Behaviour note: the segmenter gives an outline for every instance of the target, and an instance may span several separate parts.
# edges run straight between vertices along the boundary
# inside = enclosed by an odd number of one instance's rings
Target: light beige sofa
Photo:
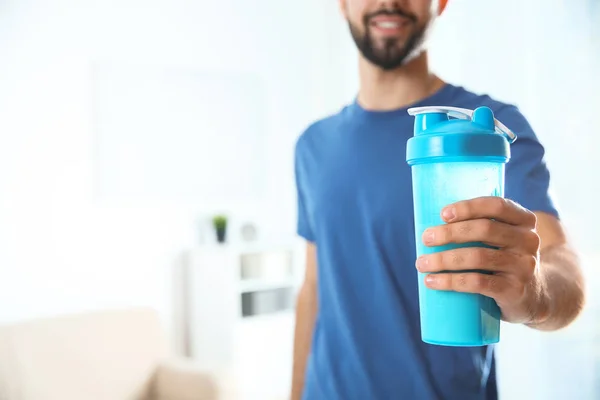
[[[219,398],[215,381],[210,375],[197,370],[192,364],[183,360],[170,359],[158,316],[154,311],[147,309],[131,309],[131,310],[96,312],[21,323],[0,327],[0,400],[214,400]]]

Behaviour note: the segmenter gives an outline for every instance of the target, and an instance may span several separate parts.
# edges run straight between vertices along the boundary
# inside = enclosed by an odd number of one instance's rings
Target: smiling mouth
[[[386,21],[382,21],[384,22],[376,22],[373,24],[377,27],[387,29],[391,29],[398,28],[402,25],[400,23],[396,22]]]
[[[377,31],[385,35],[398,35],[408,26],[411,21],[405,18],[391,17],[381,17],[379,18],[373,19],[369,25]]]

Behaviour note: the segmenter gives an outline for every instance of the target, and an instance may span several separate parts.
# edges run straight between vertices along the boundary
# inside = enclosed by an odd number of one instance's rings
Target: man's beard
[[[358,49],[365,58],[373,64],[385,70],[392,70],[399,67],[419,54],[424,41],[428,24],[422,28],[418,28],[411,33],[409,37],[403,45],[395,38],[385,39],[382,46],[378,47],[370,32],[370,19],[377,15],[399,15],[411,19],[413,24],[416,25],[416,17],[395,10],[393,11],[381,11],[365,16],[364,20],[365,32],[361,35],[360,29],[356,25],[349,21],[349,28],[354,41]]]

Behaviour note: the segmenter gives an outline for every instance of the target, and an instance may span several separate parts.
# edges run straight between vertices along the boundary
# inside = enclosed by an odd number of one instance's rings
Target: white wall
[[[170,319],[171,293],[170,273],[181,251],[198,242],[197,220],[216,210],[261,218],[262,230],[278,235],[294,233],[295,202],[292,156],[294,140],[307,123],[341,105],[341,78],[327,64],[336,54],[323,46],[336,19],[335,5],[313,0],[294,8],[279,1],[103,1],[19,0],[0,3],[0,194],[0,322],[93,308],[143,304],[155,306]],[[161,68],[254,74],[267,83],[268,98],[264,198],[258,205],[239,198],[225,209],[207,208],[193,202],[104,202],[95,196],[91,68],[94,62],[123,63]]]

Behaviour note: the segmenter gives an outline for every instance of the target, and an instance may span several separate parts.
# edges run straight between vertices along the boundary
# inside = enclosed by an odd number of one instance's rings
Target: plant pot
[[[226,240],[226,228],[217,228],[216,230],[216,234],[217,240],[219,243],[224,243]]]

